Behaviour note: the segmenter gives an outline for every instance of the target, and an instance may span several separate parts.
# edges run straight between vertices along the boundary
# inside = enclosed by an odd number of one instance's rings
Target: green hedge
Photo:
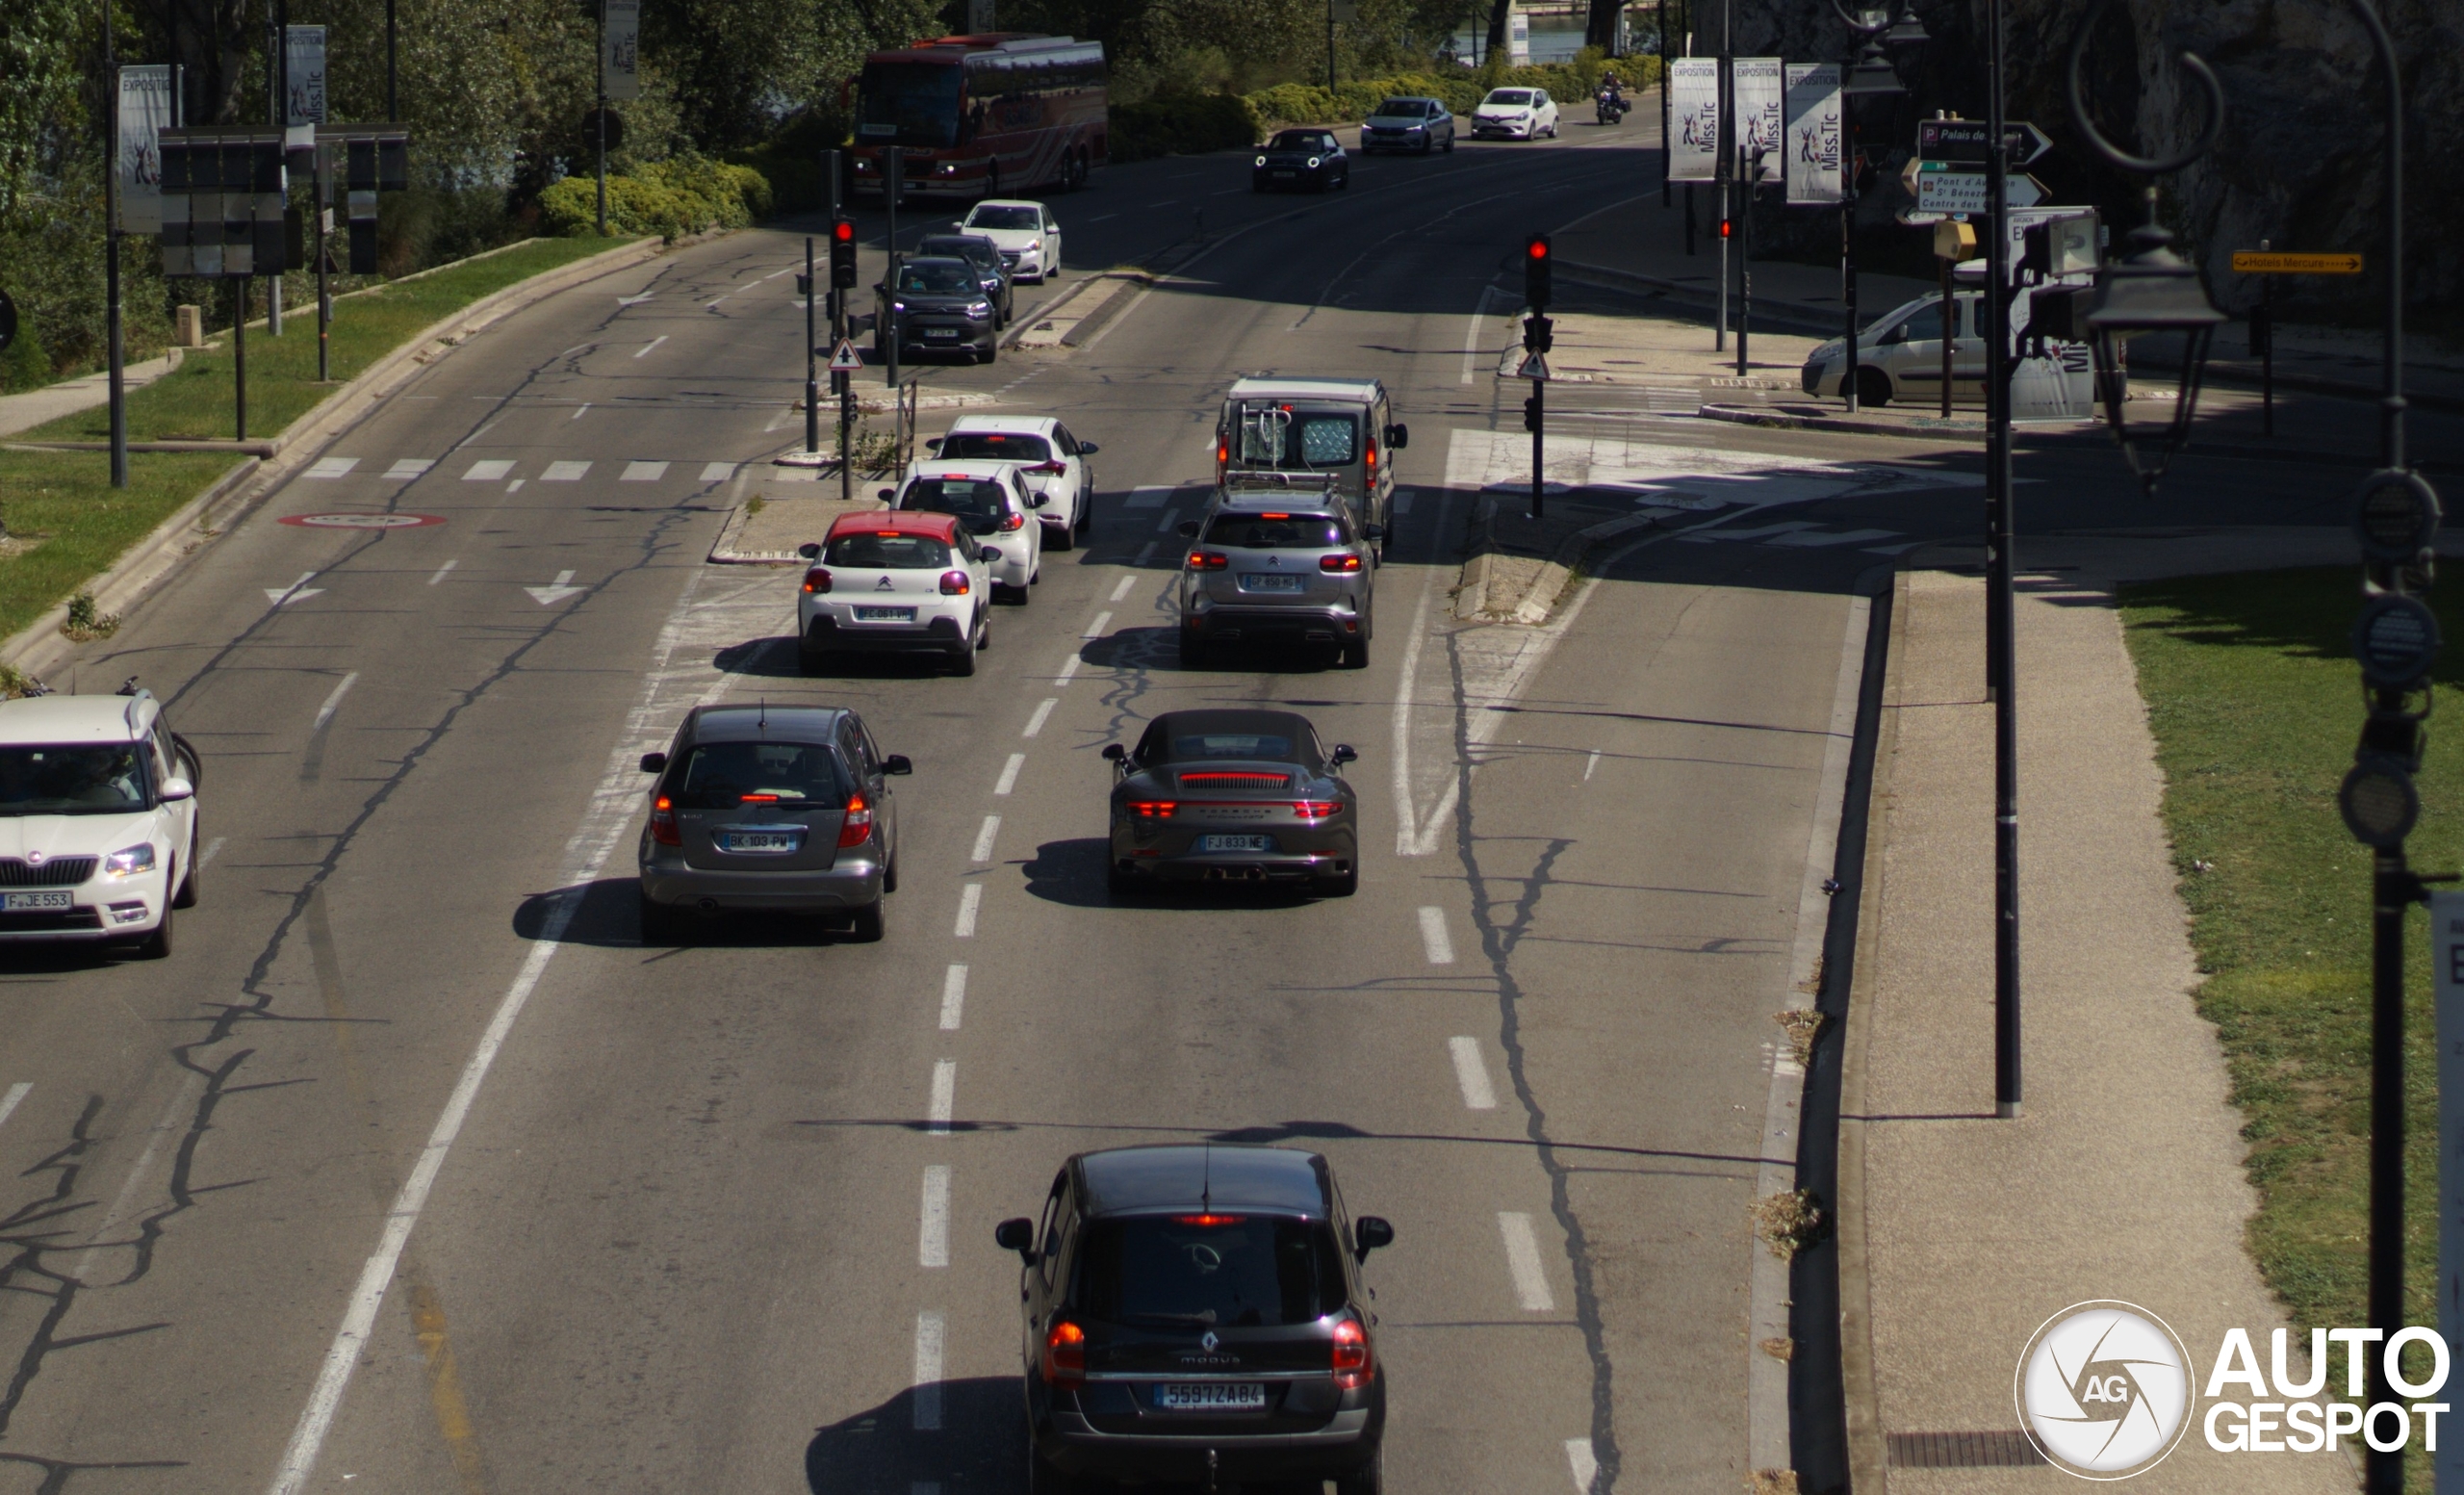
[[[689,156],[648,165],[633,174],[607,177],[607,217],[611,234],[629,236],[656,234],[668,241],[708,229],[743,227],[773,211],[773,195],[767,179],[751,167]],[[543,225],[555,235],[579,236],[595,233],[597,218],[596,177],[578,174],[552,185],[540,197]]]
[[[1222,93],[1160,98],[1109,110],[1109,159],[1116,164],[1163,156],[1245,148],[1256,142],[1266,125],[1250,99]]]

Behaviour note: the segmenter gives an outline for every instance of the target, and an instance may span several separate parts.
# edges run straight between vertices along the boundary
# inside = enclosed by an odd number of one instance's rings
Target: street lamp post
[[[1852,13],[1834,0],[1834,8],[1861,46],[1846,71],[1840,92],[1850,137],[1842,196],[1842,293],[1845,309],[1844,332],[1845,355],[1841,391],[1846,412],[1854,414],[1860,405],[1860,310],[1854,248],[1854,238],[1861,147],[1859,142],[1858,107],[1899,100],[1907,95],[1885,47],[1888,45],[1912,52],[1930,39],[1906,0],[1895,21],[1878,7]]]

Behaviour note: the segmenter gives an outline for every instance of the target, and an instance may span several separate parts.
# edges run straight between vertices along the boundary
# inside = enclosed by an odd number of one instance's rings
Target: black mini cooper
[[[1055,1176],[1040,1222],[1018,1217],[999,1224],[996,1243],[1020,1254],[1024,1391],[1030,1430],[1030,1489],[1037,1495],[1074,1490],[1080,1479],[1198,1482],[1209,1487],[1262,1481],[1336,1481],[1342,1495],[1378,1495],[1386,1392],[1361,1265],[1370,1251],[1394,1240],[1392,1226],[1373,1215],[1349,1219],[1325,1158],[1295,1148],[1171,1144],[1073,1155]]]
[[[1310,189],[1316,192],[1348,187],[1349,158],[1334,133],[1321,128],[1282,130],[1258,150],[1253,167],[1253,192]]]

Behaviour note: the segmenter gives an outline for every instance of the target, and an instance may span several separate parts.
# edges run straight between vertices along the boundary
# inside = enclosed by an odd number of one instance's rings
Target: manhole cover
[[[447,522],[444,517],[398,512],[327,512],[281,517],[279,523],[300,527],[355,529],[396,529],[441,525]]]

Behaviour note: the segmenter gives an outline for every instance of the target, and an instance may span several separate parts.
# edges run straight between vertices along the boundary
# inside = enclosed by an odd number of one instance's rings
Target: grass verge
[[[11,636],[109,566],[130,546],[231,467],[238,458],[213,453],[131,453],[129,488],[111,487],[108,452],[0,450],[0,511],[13,536],[39,544],[0,548],[0,637]],[[285,336],[276,340],[257,326],[248,335],[248,430],[259,439],[279,431],[419,331],[496,291],[619,245],[600,239],[533,241],[508,251],[389,285],[337,302],[328,356],[332,382],[319,383],[314,308],[287,315]],[[234,436],[234,356],[226,324],[221,347],[190,350],[180,369],[127,397],[128,427],[131,440],[228,439]],[[9,438],[15,441],[108,439],[108,410],[99,405]]]
[[[2366,1324],[2370,1065],[2370,854],[2344,830],[2335,798],[2362,721],[2362,700],[2348,637],[2360,602],[2355,567],[2178,579],[2122,589],[2123,620],[2167,781],[2163,807],[2204,982],[2197,1006],[2219,1028],[2250,1150],[2246,1166],[2262,1199],[2246,1237],[2254,1257],[2299,1328]],[[2422,918],[2407,929],[2407,1323],[2433,1324],[2437,1211],[2433,1013]],[[2419,785],[2424,815],[2410,847],[2416,867],[2453,871],[2464,852],[2464,744],[2432,731]],[[2464,627],[2464,595],[2431,593],[2449,637]],[[2445,691],[2464,682],[2464,662],[2451,656],[2435,683]]]

